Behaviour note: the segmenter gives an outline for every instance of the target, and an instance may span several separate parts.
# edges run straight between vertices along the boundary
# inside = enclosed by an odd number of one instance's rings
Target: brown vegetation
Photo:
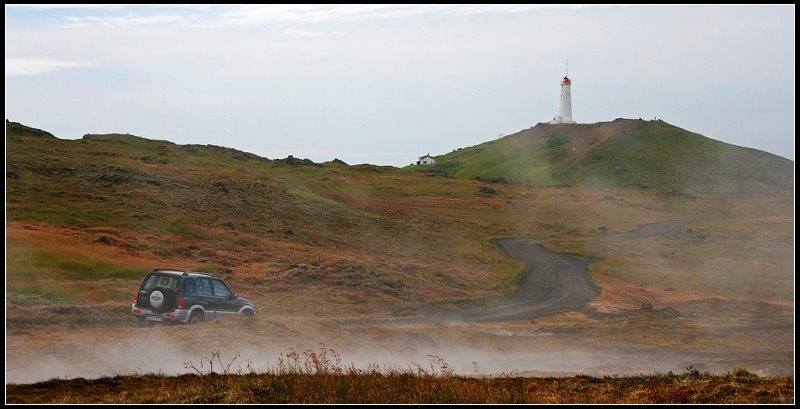
[[[690,364],[719,376],[693,375],[616,378],[471,378],[405,373],[347,373],[323,375],[266,373],[101,378],[93,381],[55,380],[42,384],[8,386],[9,401],[76,402],[80,399],[191,402],[303,401],[314,382],[325,384],[317,401],[445,402],[449,399],[474,402],[634,402],[786,402],[793,394],[789,377],[746,378],[722,375],[741,364],[760,376],[793,374],[794,350],[794,209],[792,197],[766,182],[753,195],[744,184],[728,195],[682,194],[658,188],[523,182],[482,173],[481,180],[451,178],[430,168],[401,169],[368,165],[312,164],[297,159],[274,161],[215,146],[181,145],[124,135],[94,136],[72,141],[8,127],[6,182],[6,367],[11,382],[33,382],[56,376],[100,376],[147,366],[145,371],[172,370],[183,362],[142,358],[143,339],[166,339],[189,356],[212,348],[261,356],[288,346],[320,342],[360,350],[374,343],[388,351],[397,346],[441,355],[455,344],[485,356],[446,357],[455,366],[475,360],[488,375],[492,353],[514,361],[521,374],[625,374],[678,371]],[[373,325],[377,320],[422,316],[489,304],[513,291],[523,263],[506,256],[489,241],[494,237],[535,237],[547,240],[547,248],[591,258],[590,279],[602,291],[586,309],[540,319],[500,323],[389,326]],[[211,322],[195,327],[134,328],[129,312],[132,295],[144,274],[155,266],[203,270],[222,275],[234,290],[257,304],[254,323]],[[564,150],[564,161],[589,160],[583,170],[593,170],[593,151],[606,137],[592,130],[590,137],[568,142],[554,133],[548,153]],[[698,221],[666,234],[632,241],[614,237],[643,223],[680,219]],[[638,158],[633,155],[602,156],[597,164],[616,176],[616,163]],[[206,389],[178,389],[177,383],[210,386]],[[643,158],[638,170],[664,162]],[[642,174],[628,166],[620,179]],[[696,188],[706,182],[704,172],[697,172]],[[670,158],[690,170],[677,152]]]
[[[427,366],[415,364],[406,369],[382,369],[374,365],[366,369],[343,366],[336,352],[323,349],[320,353],[306,351],[301,354],[294,351],[281,357],[277,368],[264,373],[256,373],[249,363],[246,369],[232,367],[236,358],[224,364],[217,353],[201,359],[201,364],[186,363],[196,373],[170,377],[154,374],[139,376],[120,376],[95,379],[56,379],[29,385],[7,384],[7,403],[345,403],[671,403],[792,403],[794,393],[792,376],[761,378],[741,368],[720,376],[712,376],[687,367],[686,373],[611,377],[580,376],[552,378],[534,378],[504,375],[490,378],[455,376],[441,357],[431,356]]]

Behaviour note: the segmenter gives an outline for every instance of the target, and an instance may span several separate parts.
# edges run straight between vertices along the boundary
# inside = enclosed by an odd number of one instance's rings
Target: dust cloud
[[[216,372],[241,373],[274,371],[291,360],[286,355],[295,350],[302,357],[303,352],[326,353],[328,360],[335,363],[338,354],[339,367],[365,369],[377,367],[385,371],[423,371],[440,374],[448,371],[463,376],[562,376],[578,374],[598,375],[681,372],[689,366],[722,373],[733,368],[737,362],[720,363],[715,367],[702,364],[711,362],[710,356],[696,356],[683,352],[641,347],[592,345],[569,342],[569,336],[552,334],[531,329],[510,328],[502,324],[469,324],[385,329],[367,326],[316,327],[313,332],[298,338],[288,338],[262,331],[272,323],[263,319],[249,324],[241,319],[203,323],[193,326],[138,328],[95,328],[52,330],[50,338],[37,330],[9,334],[7,338],[6,383],[32,383],[55,378],[95,378],[107,376],[157,374],[169,375]],[[212,356],[219,350],[219,358]]]

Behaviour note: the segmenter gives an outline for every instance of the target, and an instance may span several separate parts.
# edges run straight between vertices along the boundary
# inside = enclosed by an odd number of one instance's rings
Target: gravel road
[[[544,247],[543,240],[531,238],[499,238],[491,240],[509,256],[525,262],[527,266],[519,273],[519,288],[499,301],[486,305],[470,307],[461,310],[430,315],[426,317],[407,318],[389,321],[393,323],[435,323],[455,321],[472,321],[487,322],[528,320],[584,308],[586,304],[599,295],[601,291],[589,279],[588,273],[589,259],[569,254],[554,252]],[[693,222],[692,220],[673,220],[640,225],[639,229],[629,232],[608,234],[608,238],[635,239],[665,233]]]

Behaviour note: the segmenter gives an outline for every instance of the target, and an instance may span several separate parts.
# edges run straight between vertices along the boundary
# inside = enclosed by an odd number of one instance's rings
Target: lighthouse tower
[[[566,73],[561,82],[561,93],[559,110],[558,114],[551,123],[555,124],[564,123],[577,123],[572,119],[571,96],[571,80],[568,76],[568,59],[566,62]]]

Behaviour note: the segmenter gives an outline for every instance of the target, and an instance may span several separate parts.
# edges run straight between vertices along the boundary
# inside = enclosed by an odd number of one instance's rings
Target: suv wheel
[[[242,312],[244,316],[248,317],[249,318],[254,318],[254,312],[251,310],[247,309]]]
[[[198,311],[193,311],[190,316],[188,323],[191,324],[196,324],[204,321],[204,314]]]

